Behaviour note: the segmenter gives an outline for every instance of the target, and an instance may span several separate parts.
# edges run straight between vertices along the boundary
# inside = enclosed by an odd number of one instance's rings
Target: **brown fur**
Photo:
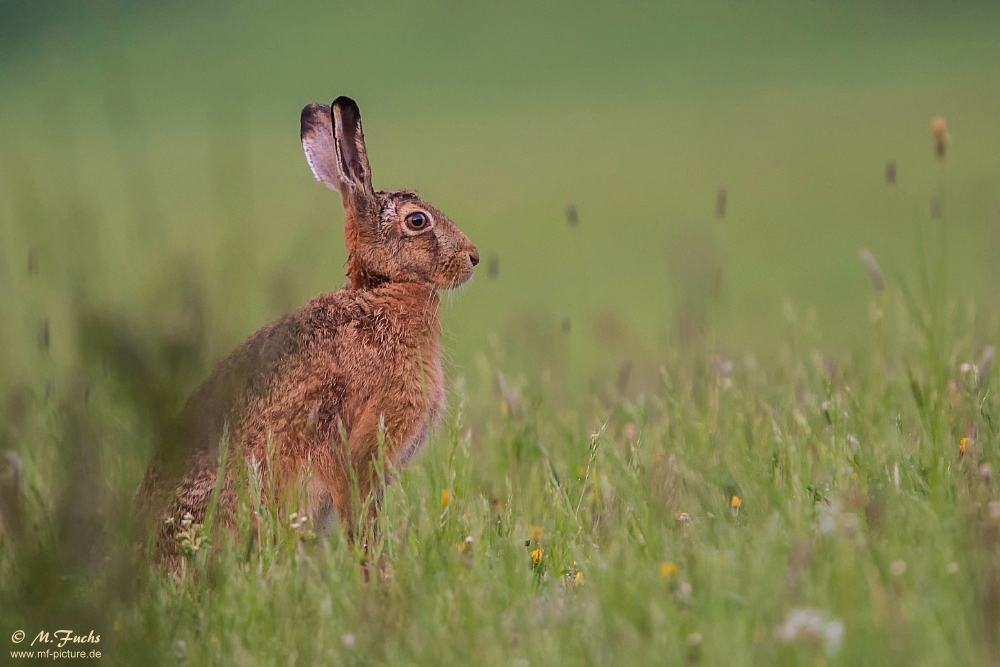
[[[447,217],[410,191],[373,191],[358,109],[354,101],[341,97],[331,107],[310,104],[302,112],[302,143],[316,178],[340,192],[344,207],[348,284],[339,290],[315,297],[298,310],[260,329],[221,362],[209,380],[192,396],[182,414],[173,447],[164,448],[151,463],[140,491],[140,503],[159,521],[158,548],[173,568],[178,564],[172,542],[183,514],[190,512],[196,523],[203,521],[215,484],[220,442],[228,428],[232,445],[219,500],[220,515],[231,518],[238,498],[231,457],[240,456],[247,466],[266,461],[269,437],[275,446],[274,471],[278,488],[269,490],[273,499],[299,480],[308,463],[319,486],[310,487],[311,512],[331,499],[341,520],[353,534],[349,460],[357,475],[362,500],[375,490],[370,468],[378,453],[380,424],[384,425],[386,458],[398,468],[421,446],[444,404],[445,390],[440,357],[437,289],[453,287],[469,279],[478,260],[478,250]],[[414,230],[407,225],[407,217],[418,211],[430,219],[426,229]]]

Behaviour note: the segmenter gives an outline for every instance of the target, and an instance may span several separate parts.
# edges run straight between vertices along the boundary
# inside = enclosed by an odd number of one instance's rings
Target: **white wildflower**
[[[839,503],[835,501],[828,504],[822,503],[818,503],[819,507],[818,515],[818,529],[823,534],[832,534],[836,527],[839,510]]]
[[[844,623],[837,619],[828,620],[823,612],[815,608],[796,608],[790,611],[783,624],[776,627],[774,633],[776,638],[781,641],[788,642],[800,641],[817,643],[822,642],[827,654],[832,655],[839,651],[844,635]]]

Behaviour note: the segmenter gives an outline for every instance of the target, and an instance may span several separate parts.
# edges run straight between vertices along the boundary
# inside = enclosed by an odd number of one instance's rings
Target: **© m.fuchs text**
[[[57,630],[51,633],[43,630],[38,633],[31,643],[34,647],[36,643],[45,644],[57,642],[57,648],[62,648],[68,643],[99,643],[101,639],[101,635],[95,635],[93,631],[86,635],[81,635],[77,634],[72,630]]]

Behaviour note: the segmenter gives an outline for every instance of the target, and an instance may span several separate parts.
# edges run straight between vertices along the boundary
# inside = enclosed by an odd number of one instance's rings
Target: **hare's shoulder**
[[[296,311],[262,328],[250,337],[222,363],[212,382],[233,400],[225,402],[236,407],[238,423],[263,409],[284,415],[320,401],[347,419],[372,397],[398,385],[408,377],[421,377],[421,371],[415,369],[422,363],[437,368],[437,301],[432,291],[399,284],[371,290],[343,289],[316,296]],[[234,394],[225,390],[227,385],[238,389]]]
[[[365,316],[363,309],[344,289],[315,296],[298,309],[262,327],[250,336],[223,361],[215,374],[223,377],[233,374],[245,379],[244,386],[251,390],[288,366],[295,363],[319,346],[329,348],[336,340],[340,331]]]
[[[408,344],[437,331],[439,301],[434,290],[422,285],[407,283],[391,283],[376,288],[360,290],[347,288],[316,296],[295,313],[304,329],[310,332],[310,340],[313,345],[337,344],[346,346],[375,344],[386,354],[392,346]]]

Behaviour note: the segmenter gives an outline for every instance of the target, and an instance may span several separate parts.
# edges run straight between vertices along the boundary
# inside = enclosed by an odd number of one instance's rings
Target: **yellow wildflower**
[[[738,510],[742,508],[742,502],[738,495],[733,495],[731,499],[730,504],[731,509]]]
[[[442,508],[447,508],[449,504],[449,493],[447,489],[442,491],[441,498],[441,504]]]
[[[965,455],[967,447],[968,442],[968,438],[963,437],[960,442],[959,450],[960,460]]]
[[[531,552],[531,560],[533,568],[538,566],[542,559],[542,550],[539,548],[537,548]]]
[[[583,583],[584,579],[584,576],[582,572],[578,571],[573,578],[574,583],[578,585]]]
[[[664,578],[673,575],[677,573],[677,568],[675,564],[671,562],[664,562],[660,567],[659,572],[660,576]]]

